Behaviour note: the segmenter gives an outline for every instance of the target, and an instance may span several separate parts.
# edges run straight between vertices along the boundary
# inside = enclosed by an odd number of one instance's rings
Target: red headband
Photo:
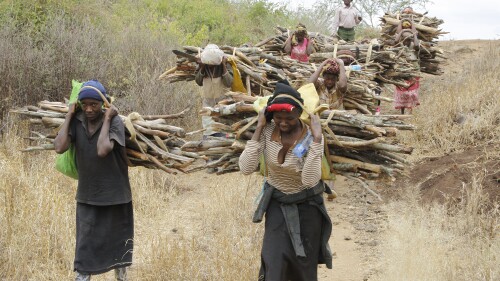
[[[290,104],[272,104],[266,107],[266,111],[271,112],[278,112],[283,111],[290,112],[296,107]]]

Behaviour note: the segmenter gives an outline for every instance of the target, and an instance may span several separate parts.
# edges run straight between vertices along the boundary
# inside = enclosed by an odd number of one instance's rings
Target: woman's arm
[[[291,45],[291,40],[295,32],[291,34],[287,39],[284,46],[284,51],[289,55],[291,55],[292,46]]]
[[[202,63],[200,58],[197,58],[196,63],[197,61],[198,67],[195,73],[195,82],[200,86],[204,85],[203,84],[203,79],[205,75],[205,64]]]
[[[54,141],[54,146],[56,153],[61,154],[68,150],[71,142],[71,139],[69,135],[69,129],[71,121],[75,114],[76,108],[76,103],[71,103],[68,108],[68,112],[65,116],[65,119]]]
[[[302,172],[302,184],[307,187],[312,187],[317,184],[321,177],[321,166],[322,158],[324,151],[324,142],[323,138],[321,125],[320,121],[319,116],[310,114],[311,121],[311,125],[310,127],[313,138],[313,141],[310,146],[308,152],[306,156],[305,161]]]
[[[347,90],[347,78],[345,69],[343,61],[340,59],[336,59],[336,60],[339,65],[339,79],[337,88],[340,92],[342,96],[344,95]]]
[[[316,83],[324,67],[328,60],[328,59],[324,61],[317,67],[317,68],[315,72],[312,74],[308,80],[308,83]]]
[[[264,113],[265,113],[265,108],[259,112],[257,126],[251,140],[248,141],[239,159],[239,164],[240,170],[244,175],[248,175],[256,171],[259,162],[260,156],[261,151],[262,151],[261,147],[265,141],[265,139],[261,137],[262,134],[267,122],[266,121]]]
[[[314,52],[314,39],[309,39],[308,37],[308,42],[306,50],[306,54],[309,56],[310,55]]]
[[[97,143],[97,151],[98,157],[104,157],[108,155],[112,151],[114,147],[114,140],[110,139],[109,133],[113,117],[118,115],[118,109],[113,105],[106,109],[103,122]]]

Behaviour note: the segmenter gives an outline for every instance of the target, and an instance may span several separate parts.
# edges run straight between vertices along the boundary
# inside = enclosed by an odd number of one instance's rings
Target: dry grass
[[[426,280],[433,281],[454,280],[500,280],[500,269],[497,264],[500,259],[500,214],[498,205],[491,209],[485,208],[487,200],[481,190],[480,178],[474,178],[472,184],[463,188],[463,202],[469,202],[454,206],[435,205],[431,206],[422,206],[418,200],[419,194],[408,194],[406,200],[390,204],[386,207],[388,215],[387,229],[382,238],[383,242],[380,246],[383,260],[382,271],[374,280]]]

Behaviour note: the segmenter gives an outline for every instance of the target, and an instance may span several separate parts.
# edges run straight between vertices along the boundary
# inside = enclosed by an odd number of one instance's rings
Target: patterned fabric
[[[293,194],[312,187],[316,185],[321,178],[321,163],[323,151],[323,140],[319,143],[312,142],[306,156],[300,159],[292,153],[293,147],[291,147],[285,156],[284,164],[278,163],[278,153],[283,147],[280,140],[281,135],[278,129],[272,121],[271,123],[267,124],[263,131],[259,141],[248,140],[245,149],[241,155],[239,161],[240,170],[245,174],[250,174],[256,171],[259,161],[259,157],[265,152],[265,157],[266,167],[268,171],[268,182],[277,189],[282,192],[288,194]],[[304,124],[304,130],[308,129]],[[304,136],[307,131],[303,131]]]
[[[307,48],[308,42],[309,42],[307,38],[304,38],[302,42],[303,43],[297,43],[297,45],[293,46],[292,47],[291,53],[290,57],[301,62],[309,62],[309,57],[307,54]]]
[[[410,80],[405,81],[409,84],[413,82],[415,83],[406,89],[402,87],[396,86],[394,97],[394,104],[396,109],[413,108],[420,105],[419,98],[419,79],[418,77],[414,80],[416,81]]]
[[[355,37],[355,32],[353,28],[351,29],[346,29],[342,27],[339,27],[337,35],[343,40],[348,42],[353,41],[354,41]]]
[[[344,110],[343,103],[337,101],[341,100],[341,94],[337,91],[336,87],[333,88],[329,90],[326,87],[322,78],[318,78],[317,82],[315,84],[316,89],[318,93],[320,100],[320,104],[328,104],[331,109]]]

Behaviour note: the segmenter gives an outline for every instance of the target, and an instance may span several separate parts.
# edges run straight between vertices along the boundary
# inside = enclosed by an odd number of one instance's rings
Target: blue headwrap
[[[84,83],[83,83],[82,87],[79,92],[78,100],[89,99],[93,99],[104,102],[99,92],[103,94],[105,98],[109,100],[104,87],[101,83],[96,80],[90,80]]]

